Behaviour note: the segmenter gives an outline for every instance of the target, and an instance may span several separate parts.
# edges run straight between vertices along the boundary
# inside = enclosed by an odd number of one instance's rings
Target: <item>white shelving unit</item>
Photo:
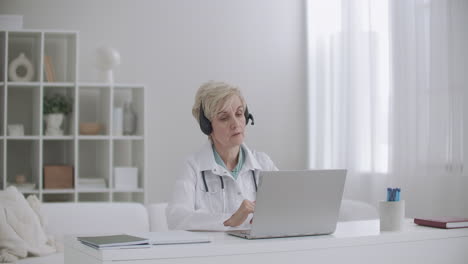
[[[35,194],[44,202],[61,201],[75,202],[82,201],[133,201],[147,203],[146,194],[145,99],[145,85],[135,84],[82,83],[78,81],[78,32],[68,31],[40,31],[34,30],[0,31],[0,190],[14,183],[16,174],[25,174],[28,183],[35,184],[34,188],[20,190],[25,194]],[[73,100],[73,112],[66,117],[63,126],[64,136],[46,136],[42,107],[44,96],[55,93],[64,94]],[[73,166],[74,187],[70,189],[44,189],[43,169],[45,165],[66,165]],[[113,112],[115,107],[122,107],[125,101],[131,101],[137,117],[137,128],[135,134],[126,136],[114,135],[113,126]],[[15,82],[10,79],[8,73],[9,65],[22,52],[31,62],[34,69],[34,78],[27,82]],[[114,167],[138,167],[138,187],[134,189],[119,190],[114,188]],[[103,127],[98,135],[79,135],[79,124],[85,122],[98,122]],[[78,184],[80,178],[101,178],[106,180],[106,188],[82,188]],[[55,79],[52,83],[45,77],[44,57],[49,56],[55,72]],[[7,128],[9,124],[22,124],[24,128],[24,136],[9,136]]]

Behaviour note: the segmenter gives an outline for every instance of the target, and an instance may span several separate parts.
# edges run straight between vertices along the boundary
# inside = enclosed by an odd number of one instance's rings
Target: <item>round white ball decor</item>
[[[113,82],[113,69],[121,63],[121,59],[120,54],[115,48],[109,47],[102,47],[97,50],[97,64],[99,69],[102,70],[101,75],[101,80],[107,82]]]

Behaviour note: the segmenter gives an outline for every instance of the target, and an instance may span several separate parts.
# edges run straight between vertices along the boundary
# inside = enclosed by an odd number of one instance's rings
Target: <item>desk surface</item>
[[[204,233],[212,237],[214,242],[202,244],[158,245],[150,248],[132,249],[117,249],[97,250],[83,245],[72,236],[66,238],[65,247],[73,250],[77,250],[85,254],[101,261],[149,259],[162,259],[219,256],[280,252],[351,247],[390,244],[406,242],[413,242],[468,237],[468,228],[446,230],[420,226],[414,224],[409,218],[405,223],[404,230],[397,232],[379,232],[379,220],[354,221],[350,222],[339,222],[335,233],[330,235],[250,240],[234,237],[221,232],[208,232]]]

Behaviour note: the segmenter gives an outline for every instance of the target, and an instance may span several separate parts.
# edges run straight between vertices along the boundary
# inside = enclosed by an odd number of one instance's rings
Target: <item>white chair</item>
[[[153,203],[155,204],[150,204],[146,206],[147,208],[148,214],[150,221],[149,220],[150,226],[150,231],[154,232],[159,231],[167,231],[168,229],[167,221],[166,217],[166,213],[165,211],[168,204],[166,203]]]

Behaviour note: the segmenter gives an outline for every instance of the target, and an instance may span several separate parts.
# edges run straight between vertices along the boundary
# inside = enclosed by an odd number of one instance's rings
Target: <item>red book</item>
[[[467,228],[468,226],[468,218],[443,217],[438,217],[440,218],[433,218],[429,219],[417,218],[414,219],[414,223],[420,225],[433,227],[449,229],[456,228]]]

